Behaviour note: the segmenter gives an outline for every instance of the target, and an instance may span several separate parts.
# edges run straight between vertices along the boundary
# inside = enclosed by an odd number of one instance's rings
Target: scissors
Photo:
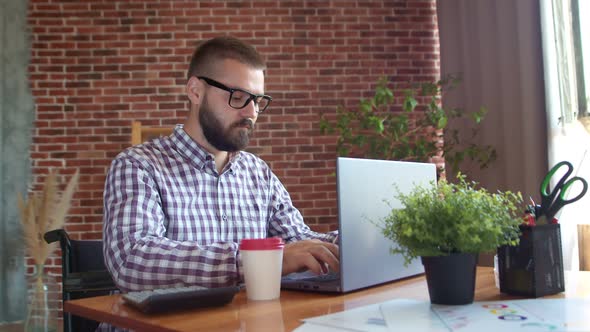
[[[585,195],[588,189],[588,184],[586,180],[577,176],[572,177],[568,181],[568,177],[573,173],[573,167],[571,163],[567,161],[561,161],[554,166],[546,175],[541,185],[540,191],[541,195],[541,207],[539,212],[536,216],[537,220],[537,224],[545,224],[553,220],[558,211],[566,205],[577,201]],[[581,192],[571,199],[565,199],[569,188],[577,182],[580,182],[582,186]],[[566,173],[561,177],[552,190],[549,189],[550,181],[562,166],[568,167]]]

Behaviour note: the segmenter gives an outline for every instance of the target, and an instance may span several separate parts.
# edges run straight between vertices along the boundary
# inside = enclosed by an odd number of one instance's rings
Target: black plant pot
[[[476,275],[477,254],[459,253],[446,256],[421,257],[425,270],[431,304],[457,305],[468,304],[472,303],[474,299],[475,279]]]

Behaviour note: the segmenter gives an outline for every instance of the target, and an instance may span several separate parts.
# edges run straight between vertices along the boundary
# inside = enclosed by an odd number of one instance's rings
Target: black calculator
[[[235,294],[240,290],[240,286],[235,286],[216,288],[208,288],[200,286],[185,286],[185,287],[157,289],[140,291],[134,291],[121,295],[126,303],[136,308],[145,313],[155,313],[167,311],[180,310],[195,308],[221,306],[231,302]]]

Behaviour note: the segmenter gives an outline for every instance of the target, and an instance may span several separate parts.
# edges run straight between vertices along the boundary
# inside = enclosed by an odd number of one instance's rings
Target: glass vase
[[[27,314],[25,322],[25,332],[57,332],[58,328],[59,292],[59,288],[55,278],[44,271],[44,265],[36,265],[34,273],[28,279],[28,305]]]

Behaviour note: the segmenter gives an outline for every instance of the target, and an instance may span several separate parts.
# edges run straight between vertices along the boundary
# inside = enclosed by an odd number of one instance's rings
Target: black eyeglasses
[[[272,101],[272,97],[265,95],[257,95],[241,89],[235,88],[230,88],[219,82],[204,76],[197,76],[198,79],[205,81],[208,85],[230,92],[229,98],[228,102],[229,106],[235,109],[241,109],[247,106],[250,101],[254,101],[254,105],[258,107],[257,114],[265,111]]]

